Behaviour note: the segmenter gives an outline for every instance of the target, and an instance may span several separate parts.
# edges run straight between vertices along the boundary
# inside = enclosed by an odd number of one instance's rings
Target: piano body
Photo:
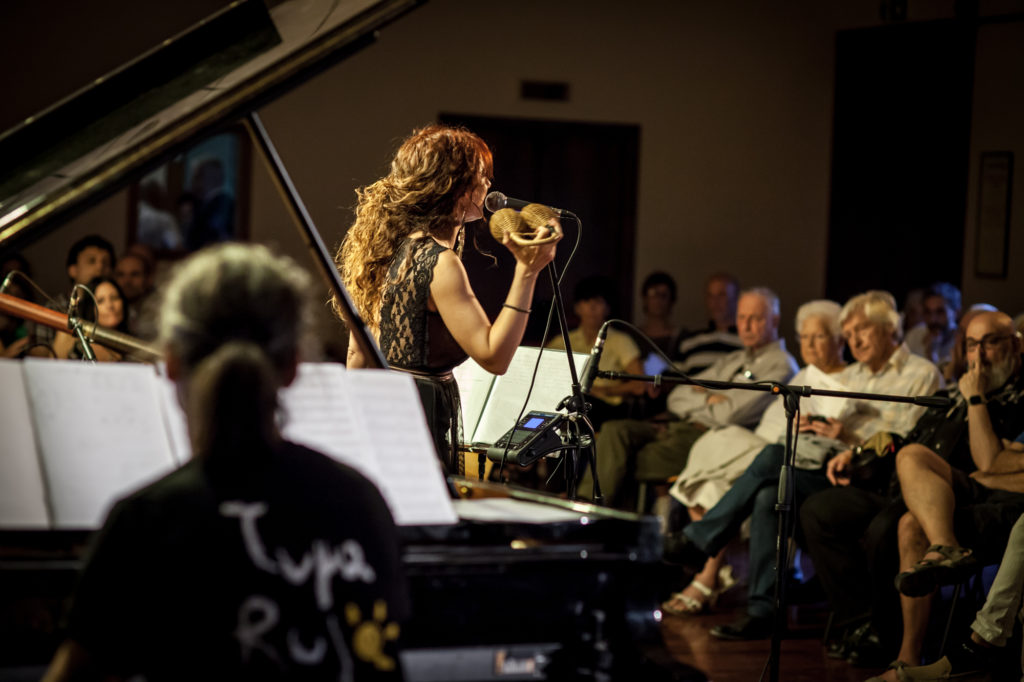
[[[464,519],[456,526],[405,527],[404,558],[413,594],[414,617],[405,629],[406,675],[409,680],[554,679],[705,679],[698,672],[671,665],[660,645],[655,589],[659,575],[660,538],[656,520],[465,479],[452,479],[451,487],[461,499],[505,498],[522,516],[495,521]],[[235,3],[0,136],[0,255],[23,247],[137,179],[199,139],[242,120],[248,125],[257,149],[271,167],[283,199],[331,287],[347,300],[335,269],[256,113],[259,107],[373,41],[376,32],[414,8],[421,0],[334,2],[330,0],[252,0]],[[89,533],[4,529],[0,539],[0,672],[45,666],[56,644],[56,618],[70,592]],[[345,319],[369,357],[384,360],[352,309]],[[558,511],[556,520],[537,521],[528,509]]]

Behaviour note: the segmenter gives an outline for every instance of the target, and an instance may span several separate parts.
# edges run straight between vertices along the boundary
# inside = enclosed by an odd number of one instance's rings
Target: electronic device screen
[[[533,417],[527,419],[521,426],[520,428],[528,429],[532,430],[537,428],[546,421],[541,417]]]

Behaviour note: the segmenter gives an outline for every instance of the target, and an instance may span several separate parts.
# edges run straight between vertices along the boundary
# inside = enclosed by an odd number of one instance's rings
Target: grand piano
[[[656,520],[560,499],[540,493],[455,477],[448,482],[454,496],[467,500],[498,497],[511,500],[523,514],[496,521],[464,519],[454,526],[405,526],[404,560],[412,591],[414,616],[404,629],[403,665],[408,680],[573,679],[705,679],[699,672],[672,662],[661,644],[655,586],[660,585],[660,536]],[[271,168],[282,197],[328,286],[347,299],[330,258],[257,115],[261,106],[371,43],[379,32],[417,7],[419,1],[250,0],[231,4],[67,98],[26,119],[0,137],[0,255],[26,247],[201,139],[241,121],[247,125],[256,148]],[[88,540],[88,532],[0,530],[0,679],[30,678],[45,665],[58,642],[57,621]],[[350,309],[345,319],[367,356],[387,366],[358,317]],[[559,520],[539,522],[526,509],[559,509]]]

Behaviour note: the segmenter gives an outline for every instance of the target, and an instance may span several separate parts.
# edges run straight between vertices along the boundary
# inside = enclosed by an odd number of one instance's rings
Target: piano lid
[[[246,0],[234,3],[13,128],[0,135],[0,250],[15,247],[106,197],[205,134],[248,113],[375,40],[375,31],[425,0]]]

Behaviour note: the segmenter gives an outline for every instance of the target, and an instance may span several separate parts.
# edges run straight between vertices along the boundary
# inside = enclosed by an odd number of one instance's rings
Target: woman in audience
[[[701,437],[693,447],[686,467],[670,490],[673,496],[686,507],[692,521],[702,518],[706,510],[712,508],[766,445],[784,441],[786,424],[782,400],[776,400],[767,408],[755,432],[733,425],[711,431]],[[815,300],[802,305],[797,311],[796,324],[804,367],[791,381],[794,385],[814,384],[811,368],[832,375],[845,367],[841,358],[842,342],[839,322],[840,304],[827,300]],[[720,593],[735,583],[730,566],[724,564],[725,549],[708,560],[703,569],[683,591],[673,594],[662,606],[663,611],[675,615],[692,615],[702,613],[712,606]],[[802,414],[799,431],[811,431],[809,417]]]
[[[642,317],[637,326],[662,352],[671,357],[674,352],[674,346],[678,333],[672,322],[672,309],[677,297],[677,290],[675,280],[665,272],[656,271],[649,274],[644,280],[641,287],[642,309]],[[643,345],[642,351],[645,356],[651,350]]]
[[[491,182],[492,156],[484,141],[465,129],[432,124],[413,133],[396,152],[387,176],[358,191],[357,215],[335,258],[358,312],[373,332],[389,365],[414,374],[439,455],[450,473],[456,473],[461,435],[458,391],[451,370],[469,356],[487,370],[499,374],[506,372],[526,328],[537,275],[554,257],[556,243],[539,246],[519,246],[505,237],[503,243],[516,258],[515,271],[502,309],[492,324],[475,296],[461,260],[466,224],[483,218],[483,202]],[[349,336],[348,367],[364,367],[367,361]],[[557,221],[551,220],[550,227],[557,230]],[[540,228],[545,237],[550,228]]]
[[[152,680],[315,679],[401,679],[396,653],[400,620],[407,614],[408,598],[402,576],[397,532],[388,509],[374,485],[356,471],[312,450],[282,440],[278,427],[277,392],[296,377],[301,342],[310,317],[309,281],[301,267],[259,245],[227,244],[206,249],[185,262],[168,287],[161,314],[160,335],[168,368],[187,416],[193,459],[181,468],[115,504],[96,539],[81,574],[67,622],[67,640],[59,647],[45,680],[131,678]]]
[[[80,319],[85,323],[94,322],[100,326],[128,334],[128,323],[125,307],[125,300],[119,284],[113,278],[106,276],[95,277],[86,285],[93,295],[84,294],[80,300],[78,309]],[[69,333],[58,333],[54,340],[54,348],[58,358],[79,359],[85,357],[80,341]],[[120,353],[106,348],[98,344],[90,344],[97,361],[119,361],[123,358]],[[86,331],[92,325],[86,324]]]

